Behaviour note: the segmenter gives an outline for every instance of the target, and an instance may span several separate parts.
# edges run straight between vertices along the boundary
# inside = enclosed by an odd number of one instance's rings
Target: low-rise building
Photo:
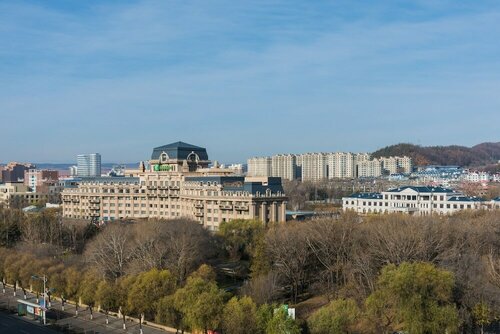
[[[30,188],[21,182],[17,182],[15,183],[8,183],[0,184],[0,205],[8,207],[12,205],[18,206],[21,205],[25,206],[32,205],[49,202],[53,202],[54,203],[58,201],[59,194],[56,190],[45,192],[34,192],[30,190]]]
[[[491,176],[488,172],[474,171],[470,171],[465,174],[464,174],[463,178],[465,181],[472,182],[477,182],[486,183],[490,181],[491,177]]]
[[[381,193],[360,193],[342,198],[343,210],[353,210],[360,214],[381,213],[393,213],[397,212],[417,215],[450,214],[462,210],[472,210],[490,207],[486,202],[479,198],[466,196],[453,190],[441,187],[425,186],[405,186],[403,187],[391,189]]]

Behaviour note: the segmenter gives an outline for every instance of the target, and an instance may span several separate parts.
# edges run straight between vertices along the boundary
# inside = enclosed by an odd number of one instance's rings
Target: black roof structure
[[[194,153],[198,156],[199,160],[206,161],[208,160],[208,155],[206,149],[198,146],[193,145],[180,141],[154,148],[151,157],[152,160],[159,160],[160,156],[163,152],[167,154],[169,159],[186,160],[191,153]]]

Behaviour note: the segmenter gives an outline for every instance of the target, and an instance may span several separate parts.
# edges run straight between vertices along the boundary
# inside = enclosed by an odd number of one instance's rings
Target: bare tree
[[[278,276],[275,272],[271,272],[255,277],[245,282],[240,291],[241,295],[250,296],[254,302],[259,305],[274,302],[279,295],[279,285]]]
[[[125,273],[126,266],[132,259],[134,249],[132,244],[133,236],[132,231],[126,224],[118,223],[114,223],[105,227],[103,231],[87,246],[86,255],[87,261],[94,263],[105,276],[117,279]]]
[[[211,244],[211,234],[199,224],[194,221],[179,219],[178,220],[158,221],[151,221],[141,222],[134,224],[133,261],[128,270],[130,272],[136,272],[145,271],[154,268],[168,268],[177,278],[178,282],[183,283],[189,274],[194,270],[206,259],[210,256],[214,248]]]
[[[273,270],[277,273],[281,280],[291,288],[292,296],[292,300],[296,303],[299,293],[302,292],[308,280],[308,267],[313,267],[315,262],[307,243],[306,229],[302,227],[298,222],[283,226],[275,226],[270,229],[266,236],[266,250],[271,260],[273,266]]]

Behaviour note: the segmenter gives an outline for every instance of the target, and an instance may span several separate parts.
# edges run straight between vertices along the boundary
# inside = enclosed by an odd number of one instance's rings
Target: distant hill
[[[500,159],[500,142],[494,143],[483,143],[470,147],[453,145],[449,146],[431,146],[425,147],[412,144],[404,143],[385,147],[372,153],[372,157],[405,156],[410,156],[413,160],[414,164],[418,166],[427,165],[455,165],[471,167],[483,166],[491,164],[496,164]]]

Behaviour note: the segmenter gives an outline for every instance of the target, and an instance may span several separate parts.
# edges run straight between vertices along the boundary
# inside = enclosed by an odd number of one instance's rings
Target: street
[[[57,333],[49,328],[58,329],[67,333],[129,333],[140,334],[139,324],[131,321],[126,322],[126,330],[123,329],[123,320],[110,316],[109,319],[109,324],[106,324],[106,315],[95,310],[93,311],[93,320],[90,320],[90,310],[79,307],[78,316],[75,316],[76,312],[75,305],[66,303],[64,312],[58,312],[59,318],[54,325],[44,327],[37,322],[25,318],[21,319],[15,314],[1,313],[0,322],[0,333],[21,333],[25,334],[30,333]],[[23,294],[21,290],[18,290],[15,297],[11,287],[7,287],[4,294],[0,288],[0,309],[8,309],[15,310],[17,307],[17,299],[23,299]],[[175,333],[175,331],[170,332],[145,325],[143,325],[143,334],[156,334]],[[58,300],[52,300],[52,308],[61,311],[61,302]],[[36,296],[28,292],[27,295],[27,301],[36,302]],[[46,323],[49,324],[49,319]]]
[[[22,334],[41,333],[54,334],[59,333],[48,328],[40,326],[31,322],[20,319],[17,315],[0,312],[0,333],[11,334]]]

